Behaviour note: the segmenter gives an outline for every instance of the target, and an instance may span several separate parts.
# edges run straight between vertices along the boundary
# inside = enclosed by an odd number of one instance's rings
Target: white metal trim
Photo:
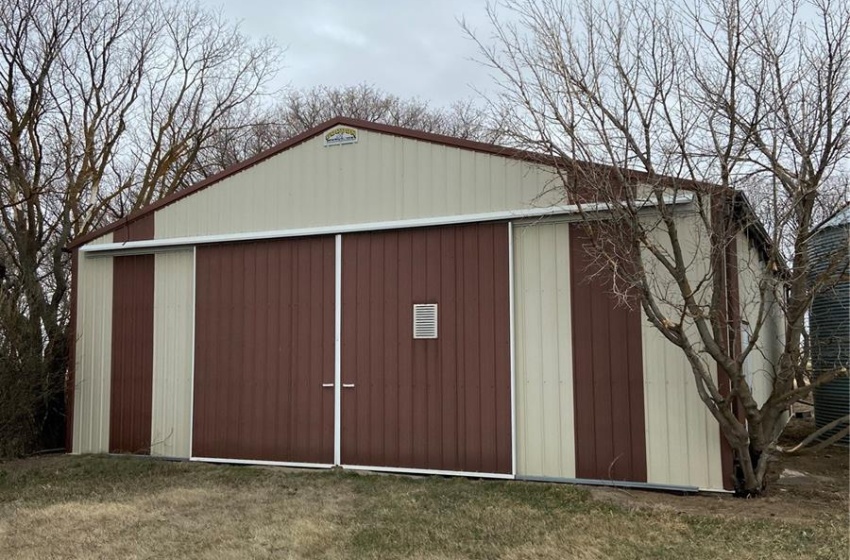
[[[516,478],[520,481],[551,483],[583,485],[623,488],[628,488],[696,493],[704,490],[694,486],[656,483],[615,480],[560,477],[539,476],[529,475],[523,475]]]
[[[157,268],[156,263],[157,259],[154,256],[154,276],[153,285],[154,289],[153,304],[153,318],[152,355],[151,388],[151,410],[150,429],[151,439],[149,449],[149,455],[154,456],[153,447],[155,443],[165,443],[160,441],[154,442],[153,440],[157,419],[156,410],[157,412],[157,383],[156,366],[157,336],[156,338],[157,325],[156,320],[157,300],[156,285],[157,287],[156,276]]]
[[[334,354],[334,465],[341,465],[341,392],[342,388],[341,377],[341,342],[342,320],[342,236],[338,233],[335,238],[335,296],[334,327],[335,331]]]
[[[509,326],[510,348],[510,388],[511,410],[511,441],[512,445],[511,454],[512,464],[511,471],[515,477],[517,473],[517,423],[516,400],[516,346],[515,335],[516,331],[515,326],[515,298],[514,275],[515,269],[514,262],[514,240],[513,223],[508,221],[508,257],[509,279]]]
[[[77,250],[90,256],[114,253],[127,254],[156,252],[182,246],[240,241],[246,241],[349,233],[365,231],[375,231],[480,222],[508,220],[570,214],[603,212],[612,206],[607,203],[593,203],[581,205],[565,205],[471,214],[352,224],[253,232],[249,232],[157,239],[93,245],[83,245]],[[665,204],[684,204],[692,202],[694,196],[689,193],[680,193],[673,197],[665,197]],[[646,201],[641,205],[648,208],[656,205],[651,201]]]
[[[293,462],[277,461],[255,460],[220,458],[196,457],[191,457],[189,461],[196,462],[223,464],[254,465],[259,466],[275,466],[299,468],[326,469],[332,468],[335,465],[322,463],[309,463]]]
[[[191,343],[190,374],[191,378],[190,387],[190,408],[189,431],[189,445],[188,456],[191,461],[193,453],[194,412],[194,394],[195,372],[196,313],[197,295],[197,249],[196,245],[193,249],[192,276],[192,296]]]
[[[401,474],[426,475],[451,476],[511,480],[515,478],[513,474],[490,473],[466,471],[441,470],[395,467],[373,466],[349,465],[342,464],[342,468],[349,470],[376,472],[383,472]]]

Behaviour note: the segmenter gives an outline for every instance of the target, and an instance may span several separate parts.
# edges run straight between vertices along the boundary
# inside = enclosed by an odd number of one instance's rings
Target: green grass
[[[846,511],[825,511],[822,518],[785,520],[737,514],[748,504],[729,498],[706,503],[721,504],[721,512],[677,511],[700,503],[698,498],[652,496],[652,508],[638,497],[616,504],[594,498],[592,490],[568,485],[453,479],[434,477],[416,478],[185,463],[123,457],[63,456],[0,464],[0,549],[4,558],[148,558],[169,557],[226,558],[663,558],[697,560],[704,558],[847,558],[848,545]],[[783,511],[786,504],[776,503],[776,510]]]

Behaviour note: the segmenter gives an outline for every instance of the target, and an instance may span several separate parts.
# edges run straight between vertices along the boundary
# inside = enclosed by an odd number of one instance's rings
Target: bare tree
[[[487,112],[470,100],[459,101],[447,107],[434,107],[420,99],[403,99],[366,83],[352,86],[331,87],[323,86],[306,89],[295,89],[288,92],[280,103],[267,107],[245,107],[249,115],[232,116],[230,120],[219,120],[215,142],[211,142],[200,162],[202,166],[201,174],[209,174],[248,158],[285,140],[335,117],[341,116],[496,144],[502,138],[499,126],[493,126]],[[245,127],[245,122],[253,122],[253,126]]]
[[[602,4],[589,0],[567,3],[556,0],[509,0],[489,8],[494,34],[477,38],[483,63],[493,68],[500,89],[491,101],[513,143],[551,156],[557,167],[556,187],[571,203],[604,202],[611,206],[607,215],[582,213],[584,224],[596,233],[591,251],[598,265],[589,274],[606,274],[623,302],[638,301],[648,321],[670,343],[683,351],[700,398],[719,425],[736,458],[735,488],[742,495],[760,495],[790,405],[844,370],[828,372],[809,383],[806,374],[809,354],[805,318],[815,293],[828,287],[836,272],[834,265],[811,283],[807,242],[820,225],[847,206],[850,153],[850,12],[847,1],[775,2],[768,0],[675,1],[619,0]],[[753,363],[764,369],[764,388],[753,380]],[[741,291],[735,277],[746,275],[750,288]],[[693,199],[687,211],[671,200]]]
[[[62,250],[70,239],[194,181],[191,170],[219,121],[236,114],[250,100],[258,99],[275,73],[280,50],[269,42],[252,42],[220,16],[194,5],[162,0],[12,0],[0,7],[0,111],[0,306],[0,454],[22,453],[41,445],[55,447],[61,442],[63,382],[68,358],[68,318],[69,258]]]
[[[366,84],[338,88],[320,87],[290,93],[277,111],[279,122],[292,133],[300,132],[336,116],[344,116],[462,138],[494,142],[498,137],[498,130],[485,128],[485,113],[468,100],[458,102],[446,108],[432,108],[427,102],[417,99],[403,99]]]

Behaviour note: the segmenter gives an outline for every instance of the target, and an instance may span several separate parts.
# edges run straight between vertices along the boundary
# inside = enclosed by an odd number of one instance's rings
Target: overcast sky
[[[464,16],[473,27],[483,30],[488,27],[484,0],[277,0],[205,0],[212,7],[221,6],[227,16],[242,23],[242,30],[253,37],[270,36],[287,49],[279,84],[297,87],[350,85],[365,82],[403,97],[418,97],[437,106],[476,95],[471,88],[486,89],[490,85],[489,71],[469,59],[476,56],[476,47],[464,34],[457,21]]]

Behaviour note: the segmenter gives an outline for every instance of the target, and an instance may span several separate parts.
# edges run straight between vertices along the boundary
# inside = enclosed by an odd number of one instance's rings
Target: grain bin
[[[850,368],[850,273],[848,251],[850,240],[850,210],[845,210],[816,232],[810,244],[811,271],[810,280],[817,291],[813,301],[810,318],[813,375],[816,376],[837,367]],[[850,413],[850,379],[845,376],[816,389],[814,395],[816,427],[820,428],[841,417]],[[824,288],[817,289],[818,280],[827,279]],[[847,445],[849,438],[845,436],[840,443]]]

